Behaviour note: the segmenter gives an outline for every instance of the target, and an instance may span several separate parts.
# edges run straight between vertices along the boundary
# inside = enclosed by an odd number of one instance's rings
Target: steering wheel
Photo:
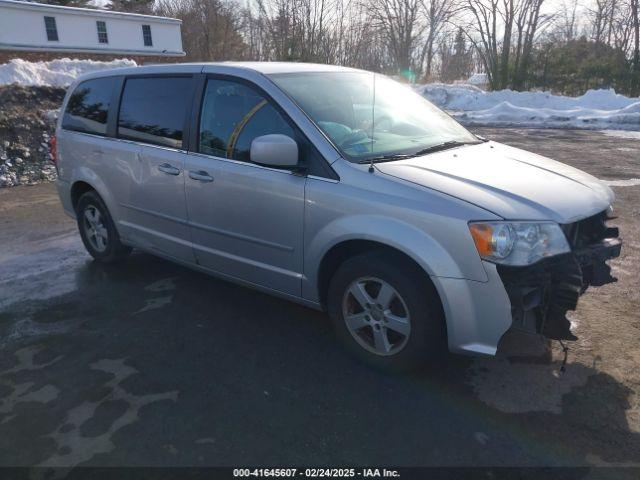
[[[339,147],[347,147],[367,138],[369,137],[365,131],[361,129],[358,129],[353,131],[349,134],[340,142]]]
[[[366,131],[361,129],[356,129],[349,134],[340,142],[339,146],[343,147],[347,147],[352,145],[357,142],[369,137]],[[373,124],[373,130],[379,127],[380,123],[387,122],[391,123],[391,117],[387,116],[383,116],[376,119]]]
[[[381,116],[374,121],[373,125],[374,131],[381,123],[385,122],[389,122],[389,127],[391,127],[391,123],[392,123],[391,117],[387,116]]]

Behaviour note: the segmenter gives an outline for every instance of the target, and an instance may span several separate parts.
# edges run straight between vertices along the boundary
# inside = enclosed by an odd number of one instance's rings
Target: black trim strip
[[[294,248],[289,246],[267,241],[253,237],[239,234],[225,230],[212,227],[194,222],[188,221],[189,226],[210,232],[246,241],[281,250],[291,252],[295,250]]]
[[[123,88],[124,80],[123,76],[116,77],[116,82],[114,86],[110,102],[107,124],[107,137],[112,138],[116,138],[117,128],[117,124],[121,93]]]
[[[129,204],[123,203],[118,204],[122,207],[143,213],[148,214],[155,217],[171,221],[186,226],[190,225],[188,221],[180,218],[160,213],[155,211],[137,207]]]

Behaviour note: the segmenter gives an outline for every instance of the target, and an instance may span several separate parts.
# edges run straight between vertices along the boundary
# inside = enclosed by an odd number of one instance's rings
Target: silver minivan
[[[56,129],[58,190],[65,211],[76,219],[86,250],[99,262],[119,262],[134,248],[328,312],[339,338],[360,358],[384,369],[410,369],[432,361],[446,352],[493,355],[507,329],[518,329],[561,340],[573,338],[566,315],[586,288],[615,281],[605,261],[621,254],[617,229],[607,226],[615,195],[600,180],[569,166],[475,136],[408,87],[375,73],[333,66],[289,63],[221,63],[150,66],[105,71],[82,76],[69,88]]]

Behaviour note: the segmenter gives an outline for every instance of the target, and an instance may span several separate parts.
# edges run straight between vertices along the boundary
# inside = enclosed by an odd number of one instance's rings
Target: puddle
[[[139,310],[133,313],[134,315],[148,311],[158,309],[170,304],[173,300],[173,293],[166,293],[176,290],[175,280],[179,277],[172,277],[160,280],[148,285],[144,289],[145,291],[163,295],[156,296],[145,300],[145,305]]]
[[[112,440],[113,435],[121,429],[139,420],[139,412],[144,406],[163,400],[177,401],[178,391],[172,391],[154,394],[136,395],[125,390],[121,385],[126,379],[138,373],[136,369],[125,364],[125,359],[101,359],[89,365],[90,369],[111,374],[112,378],[102,386],[110,393],[97,401],[86,401],[68,410],[65,420],[48,437],[54,441],[56,446],[56,453],[43,461],[39,466],[54,467],[71,467],[87,461],[101,453],[107,453],[113,450],[115,446]],[[113,419],[102,434],[90,437],[82,435],[82,426],[94,418],[99,407],[106,402],[123,402],[126,406],[125,410],[120,415]]]
[[[36,354],[43,349],[39,346],[31,346],[19,350],[14,353],[18,361],[15,366],[0,373],[0,385],[7,387],[10,391],[8,395],[0,398],[0,424],[7,423],[17,416],[12,414],[15,407],[19,404],[29,402],[34,402],[46,404],[58,398],[60,391],[55,385],[47,384],[37,388],[35,383],[30,381],[21,383],[17,383],[7,377],[11,374],[24,371],[30,371],[39,370],[58,362],[62,357],[57,357],[50,361],[39,364],[35,364],[34,359]]]

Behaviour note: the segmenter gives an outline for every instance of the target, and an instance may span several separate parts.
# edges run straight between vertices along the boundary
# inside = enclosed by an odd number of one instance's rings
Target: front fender
[[[307,281],[303,287],[303,296],[313,301],[318,301],[317,279],[322,260],[329,251],[338,244],[352,240],[364,240],[377,242],[401,251],[410,257],[431,277],[468,278],[481,282],[488,281],[480,260],[473,262],[477,268],[467,264],[463,269],[447,248],[426,232],[414,226],[397,219],[373,214],[362,214],[341,217],[323,226],[313,237],[305,247],[305,276]]]

